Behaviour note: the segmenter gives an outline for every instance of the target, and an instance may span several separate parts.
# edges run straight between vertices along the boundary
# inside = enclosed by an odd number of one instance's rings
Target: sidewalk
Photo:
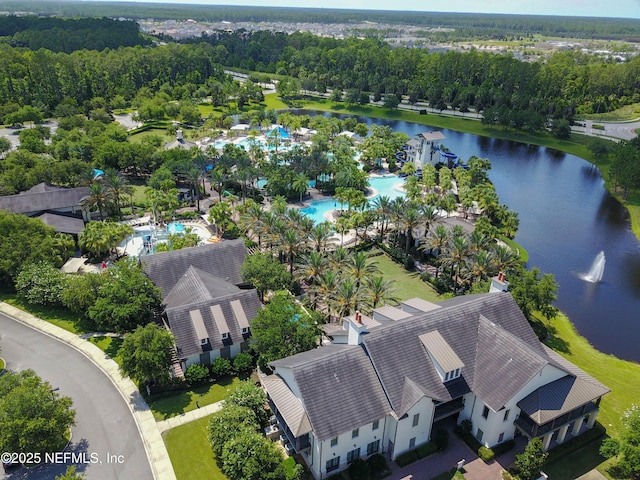
[[[195,410],[190,411],[174,417],[172,417],[166,420],[157,422],[157,428],[162,433],[173,428],[205,417],[217,412],[222,409],[223,402],[222,401],[204,406]]]
[[[141,437],[148,459],[155,480],[177,480],[172,465],[158,426],[147,404],[140,394],[137,388],[130,379],[121,377],[117,363],[96,346],[74,334],[29,314],[4,302],[0,302],[0,312],[23,324],[41,332],[66,344],[80,352],[105,373],[128,405]]]

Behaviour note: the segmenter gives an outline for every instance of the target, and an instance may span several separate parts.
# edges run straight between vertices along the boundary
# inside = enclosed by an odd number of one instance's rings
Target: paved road
[[[640,120],[636,120],[631,122],[596,122],[589,120],[584,122],[584,127],[576,125],[572,127],[572,131],[586,134],[592,136],[598,136],[609,137],[612,139],[618,139],[629,140],[637,136],[635,130],[640,129]],[[604,126],[604,130],[592,128],[593,124]]]
[[[38,375],[51,383],[54,388],[59,388],[59,393],[71,397],[76,411],[76,426],[72,428],[72,439],[70,451],[96,453],[103,464],[79,465],[77,471],[86,473],[90,480],[149,479],[153,477],[140,435],[126,403],[108,378],[82,354],[62,343],[0,314],[0,342],[3,357],[11,370],[34,369]],[[36,468],[15,470],[5,477],[14,480],[51,480],[66,469],[66,465],[49,465]],[[107,463],[107,454],[122,456],[123,463]]]

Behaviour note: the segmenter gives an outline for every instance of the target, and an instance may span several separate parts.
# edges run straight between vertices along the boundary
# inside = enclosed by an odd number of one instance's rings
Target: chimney
[[[178,141],[182,141],[183,139],[183,133],[181,129],[178,129],[176,132],[177,139]]]
[[[498,276],[492,278],[490,286],[489,293],[500,292],[508,292],[509,282],[506,281],[504,272],[499,272]]]
[[[359,311],[356,311],[352,318],[345,318],[344,321],[347,324],[348,338],[347,344],[352,345],[359,345],[362,341],[361,337],[363,333],[366,333],[366,326],[362,322],[362,317]]]

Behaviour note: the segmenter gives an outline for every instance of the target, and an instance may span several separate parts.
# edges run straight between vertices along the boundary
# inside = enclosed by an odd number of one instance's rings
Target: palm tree
[[[293,274],[293,267],[296,254],[297,254],[302,247],[301,239],[299,234],[296,230],[290,229],[286,229],[282,234],[280,238],[281,244],[286,257],[289,268],[290,273]]]
[[[469,244],[470,249],[473,253],[477,253],[481,251],[489,249],[492,242],[492,239],[479,230],[475,229],[469,236]]]
[[[424,238],[428,235],[431,225],[439,219],[438,215],[437,210],[434,206],[424,203],[419,203],[419,210],[422,220],[424,223]]]
[[[364,292],[365,302],[370,312],[371,312],[380,306],[387,304],[396,304],[400,301],[394,294],[397,290],[394,285],[394,281],[385,281],[382,276],[369,276],[364,278]]]
[[[419,226],[421,219],[420,214],[418,210],[415,206],[410,204],[408,209],[404,212],[400,219],[401,224],[403,225],[406,237],[405,246],[405,253],[408,254],[410,250],[413,239],[413,231]]]
[[[115,207],[118,217],[122,219],[121,209],[122,197],[126,195],[131,196],[133,193],[133,187],[130,186],[126,178],[119,172],[114,169],[110,168],[105,171],[103,180],[110,203]]]
[[[387,196],[378,196],[374,201],[374,206],[375,212],[380,223],[379,229],[380,233],[379,241],[382,242],[383,240],[385,231],[389,222],[391,213],[391,199]]]
[[[304,194],[306,193],[309,186],[308,183],[309,181],[305,174],[299,173],[294,179],[291,186],[294,191],[298,192],[300,196],[299,200],[302,204],[302,199]]]
[[[456,285],[460,286],[461,277],[460,276],[462,268],[465,266],[470,254],[469,242],[466,236],[454,236],[444,255],[444,263],[449,266],[451,270],[452,276]]]
[[[318,278],[324,273],[328,265],[328,261],[326,256],[318,251],[313,251],[302,256],[297,266],[297,274],[309,285],[316,283]]]
[[[340,246],[333,251],[329,257],[329,261],[332,269],[338,272],[344,269],[350,261],[350,257],[351,255],[350,251]]]
[[[336,316],[342,321],[342,318],[350,315],[351,313],[356,311],[363,302],[360,290],[354,280],[348,278],[343,280],[336,285],[335,291],[329,303],[331,309]]]
[[[514,270],[520,263],[520,261],[518,253],[513,251],[510,247],[502,245],[497,245],[494,250],[494,254],[492,259],[494,263],[496,271],[510,272]]]
[[[261,237],[265,232],[264,219],[268,213],[263,209],[261,205],[249,200],[246,205],[248,206],[240,218],[241,223],[245,232],[251,231],[253,235],[257,236],[258,247],[261,247]]]
[[[422,239],[420,245],[419,249],[424,250],[428,249],[432,254],[434,250],[438,250],[438,255],[442,255],[447,249],[451,239],[450,232],[442,225],[438,225],[435,231],[427,237]],[[436,278],[438,278],[439,268],[436,272]]]
[[[495,262],[493,260],[493,254],[487,250],[479,250],[472,258],[472,262],[469,269],[469,273],[472,279],[473,283],[475,283],[488,278],[494,275]]]
[[[381,273],[375,261],[369,262],[369,260],[367,252],[361,251],[360,252],[356,252],[350,256],[345,273],[356,282],[356,287],[360,288],[362,281],[369,276]]]
[[[340,247],[344,246],[343,245],[343,241],[344,233],[350,229],[352,225],[351,224],[351,220],[346,216],[342,216],[337,219],[335,223],[335,227],[336,231],[340,233],[341,236],[340,241]]]
[[[81,202],[82,208],[88,211],[98,211],[100,215],[100,220],[104,220],[104,213],[109,201],[109,196],[107,191],[102,182],[96,182],[88,185],[88,195]]]
[[[197,202],[197,211],[200,211],[200,194],[199,190],[200,186],[200,180],[201,176],[200,171],[197,167],[192,167],[187,170],[184,175],[188,184],[190,188],[191,196],[192,199],[195,198]]]
[[[326,270],[317,277],[314,284],[310,286],[310,290],[313,294],[315,304],[317,299],[320,299],[327,308],[330,305],[334,296],[338,282],[338,275],[336,271],[332,270]]]
[[[333,228],[331,223],[325,221],[314,226],[310,233],[309,240],[315,251],[324,253],[326,251],[328,244],[335,242],[335,238],[333,236]]]
[[[218,193],[219,197],[219,202],[222,202],[222,196],[224,189],[224,184],[226,179],[226,175],[224,173],[222,169],[217,166],[210,172],[210,182],[213,189]]]

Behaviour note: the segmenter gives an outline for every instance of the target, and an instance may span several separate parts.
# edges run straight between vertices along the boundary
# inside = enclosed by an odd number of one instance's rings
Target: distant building
[[[442,132],[438,131],[420,133],[414,138],[407,142],[406,157],[406,162],[412,162],[418,170],[422,169],[425,164],[430,163],[434,165],[442,161],[438,146],[438,142],[446,138]]]
[[[167,150],[178,148],[189,150],[194,147],[198,146],[195,142],[188,141],[183,138],[183,133],[181,129],[176,131],[176,140],[166,144],[164,148]]]

